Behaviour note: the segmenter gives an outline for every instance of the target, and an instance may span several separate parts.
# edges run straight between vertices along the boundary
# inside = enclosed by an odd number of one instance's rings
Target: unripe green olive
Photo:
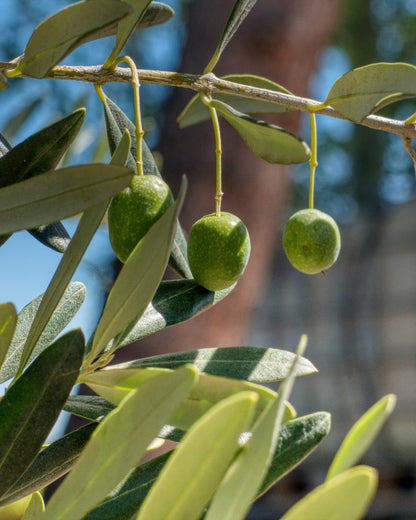
[[[154,175],[135,175],[128,187],[113,198],[108,211],[108,221],[110,241],[114,252],[121,261],[125,262],[136,245],[144,236],[155,222],[159,219],[174,200],[169,186],[159,177]]]
[[[305,209],[297,212],[289,219],[286,225],[283,236],[283,244],[286,255],[293,267],[302,272],[308,274],[315,274],[324,271],[333,265],[338,257],[341,245],[341,238],[338,226],[333,218],[324,212],[314,209]]]
[[[188,240],[188,260],[193,275],[198,284],[211,291],[215,291],[227,288],[235,283],[245,270],[250,254],[250,240],[246,225],[236,216],[226,212],[221,212],[220,216],[213,214],[207,215],[195,222],[191,229]]]

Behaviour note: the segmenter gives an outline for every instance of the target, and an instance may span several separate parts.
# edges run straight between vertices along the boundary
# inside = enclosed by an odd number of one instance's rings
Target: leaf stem
[[[137,68],[135,62],[128,56],[121,56],[111,64],[110,70],[114,69],[122,62],[126,62],[131,71],[131,83],[133,87],[135,120],[136,133],[135,131],[137,151],[136,162],[137,175],[144,175],[143,164],[143,147],[142,143],[144,132],[142,122],[140,104],[140,82]]]
[[[222,150],[221,135],[219,121],[217,112],[215,108],[210,105],[211,98],[206,95],[200,95],[203,102],[208,108],[210,112],[212,122],[214,131],[215,142],[216,164],[216,185],[215,206],[215,210],[216,216],[221,216],[221,204],[222,198],[224,194],[222,190]]]
[[[311,130],[311,156],[309,160],[310,170],[309,193],[309,207],[311,210],[314,206],[314,194],[315,176],[316,168],[318,164],[317,157],[317,132],[316,119],[315,114],[309,114]]]

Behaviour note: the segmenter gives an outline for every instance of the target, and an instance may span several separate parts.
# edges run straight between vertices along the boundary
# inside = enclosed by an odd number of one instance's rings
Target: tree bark
[[[230,296],[209,311],[186,323],[167,329],[141,341],[135,348],[140,348],[140,356],[206,347],[239,345],[244,341],[253,311],[260,297],[270,271],[276,240],[280,234],[282,216],[290,194],[290,180],[287,167],[269,164],[253,155],[235,131],[222,119],[221,124],[223,147],[223,187],[224,195],[222,209],[238,215],[245,223],[250,233],[252,245],[251,257],[245,273]],[[233,73],[249,73],[264,76],[283,85],[295,94],[308,96],[308,81],[316,68],[318,52],[329,42],[337,23],[339,0],[295,0],[265,1],[259,0],[224,52],[214,71],[218,75]],[[163,175],[176,193],[180,177],[184,174],[188,176],[189,187],[184,207],[180,217],[183,227],[188,231],[195,220],[214,211],[215,181],[215,149],[212,125],[208,122],[182,130],[177,127],[176,118],[193,94],[176,88],[166,107],[164,125],[158,149],[163,155]],[[233,0],[200,0],[189,3],[188,39],[180,71],[199,74],[211,57],[233,4]],[[300,119],[299,113],[287,113],[271,120],[293,132],[298,131]]]

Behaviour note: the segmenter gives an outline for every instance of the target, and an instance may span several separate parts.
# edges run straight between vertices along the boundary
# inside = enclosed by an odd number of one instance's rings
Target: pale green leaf
[[[251,99],[229,94],[220,94],[214,93],[212,98],[227,104],[233,108],[246,114],[275,113],[280,113],[289,110],[287,107],[259,99]],[[202,102],[199,94],[196,94],[188,103],[177,119],[180,128],[184,128],[201,122],[210,119],[210,113],[208,107]],[[236,83],[242,85],[291,94],[287,89],[265,78],[253,75],[245,74],[229,74],[231,75],[222,76],[221,79]]]
[[[34,227],[39,225],[51,223],[74,215],[102,201],[107,199],[127,186],[132,178],[131,170],[118,166],[99,164],[86,165],[69,167],[46,173],[0,189],[0,234],[9,233]]]
[[[153,367],[174,369],[185,364],[194,364],[202,373],[245,380],[260,383],[278,381],[286,378],[296,355],[288,351],[277,349],[245,346],[234,347],[209,348],[165,354],[143,358],[121,364],[118,368],[140,368]],[[313,364],[306,358],[299,358],[296,367],[295,373],[297,377],[318,372]]]
[[[197,375],[195,369],[184,367],[174,372],[165,374],[151,380],[135,391],[131,392],[115,410],[111,412],[95,431],[76,464],[63,483],[48,502],[43,520],[76,520],[82,518],[92,507],[103,499],[138,463],[152,440],[166,421],[172,411],[188,393],[194,382]]]
[[[27,75],[37,78],[43,78],[53,66],[57,64],[83,42],[88,35],[115,22],[120,20],[132,11],[126,3],[115,0],[87,0],[70,5],[44,21],[35,29],[25,49],[23,58],[17,69]]]
[[[44,350],[58,335],[68,324],[76,314],[85,299],[86,291],[84,284],[80,282],[73,282],[67,288],[61,298],[54,312],[50,318],[29,359],[30,361]],[[4,382],[13,377],[17,372],[20,362],[24,346],[43,297],[45,295],[41,295],[25,306],[18,315],[16,328],[12,342],[0,372],[0,383]]]
[[[186,182],[184,179],[177,201],[171,205],[158,221],[153,225],[143,239],[138,243],[121,270],[115,283],[109,294],[103,313],[96,330],[89,358],[90,362],[106,347],[108,343],[120,333],[133,326],[135,321],[140,317],[153,297],[161,280],[167,266],[172,245],[175,234],[177,218],[185,195]]]
[[[211,100],[210,105],[231,124],[240,135],[254,154],[271,163],[286,164],[292,164],[305,162],[309,160],[310,156],[310,149],[306,143],[293,134],[279,127],[253,118],[245,114],[235,110],[230,106],[216,100]]]
[[[104,64],[104,68],[110,67],[114,61],[119,55],[125,46],[144,14],[144,13],[152,0],[123,0],[132,8],[132,12],[121,21],[118,24],[116,42],[114,47],[109,57]]]
[[[38,491],[32,495],[28,506],[21,520],[38,520],[42,517],[42,513],[44,512],[45,507],[42,495]]]
[[[378,480],[376,469],[366,466],[357,466],[342,473],[315,489],[295,504],[280,520],[359,520],[363,518],[375,494]]]
[[[16,309],[12,303],[4,303],[0,305],[0,369],[6,357],[8,351],[15,331],[17,320],[17,313]]]
[[[223,51],[241,24],[254,6],[257,0],[236,0],[234,4],[218,44],[213,55],[208,64],[204,69],[204,73],[211,72]]]
[[[169,518],[171,520],[198,519],[206,506],[239,448],[239,436],[249,428],[256,404],[257,395],[250,392],[242,392],[226,399],[219,403],[194,424],[168,461],[151,489],[137,515],[136,520],[141,520]]]
[[[392,394],[388,394],[382,398],[376,403],[355,423],[346,436],[335,456],[327,475],[327,480],[331,479],[352,466],[356,464],[372,443],[378,434],[385,422],[394,410],[397,398]]]
[[[398,100],[416,96],[416,67],[406,63],[374,63],[353,70],[338,78],[332,86],[325,100],[325,105],[331,105],[339,114],[352,121],[358,123],[368,115],[375,112],[384,106]]]

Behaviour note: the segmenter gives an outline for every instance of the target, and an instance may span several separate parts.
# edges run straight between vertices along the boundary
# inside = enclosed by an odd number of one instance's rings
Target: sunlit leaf
[[[64,226],[60,221],[55,223],[49,224],[41,226],[28,230],[30,234],[43,244],[57,252],[64,253],[69,244],[70,240],[70,236]]]
[[[144,311],[154,295],[166,269],[175,233],[177,218],[185,196],[186,182],[184,181],[177,200],[165,212],[160,219],[155,222],[148,232],[136,246],[121,270],[108,297],[104,310],[96,330],[91,351],[88,357],[91,361],[104,349],[111,340],[134,324]]]
[[[246,114],[275,113],[280,113],[289,110],[287,107],[259,99],[251,99],[229,94],[220,94],[214,93],[212,98],[227,104],[233,108]],[[210,119],[210,113],[208,107],[202,102],[199,94],[196,94],[189,102],[179,116],[177,120],[180,128],[184,128],[201,122]],[[221,77],[221,79],[243,85],[279,92],[290,94],[290,91],[266,78],[247,74],[232,74]]]
[[[328,471],[327,480],[331,479],[357,463],[362,456],[367,450],[378,434],[385,422],[393,411],[397,400],[396,396],[392,394],[388,394],[382,398],[376,403],[355,423],[346,436],[333,461]]]
[[[210,61],[203,71],[205,73],[211,72],[223,51],[241,24],[254,6],[257,0],[236,0],[233,7],[222,34],[220,40]]]
[[[15,331],[17,320],[17,312],[15,306],[11,303],[4,303],[0,305],[0,367],[1,367],[6,357],[8,351]]]
[[[416,67],[406,63],[374,63],[353,70],[338,78],[332,86],[325,100],[325,105],[331,105],[339,114],[352,121],[358,123],[368,115],[375,112],[390,103],[403,99],[416,96]]]
[[[124,363],[117,366],[121,368],[140,368],[153,367],[174,369],[185,364],[193,364],[203,373],[261,383],[281,380],[287,377],[295,356],[292,352],[276,349],[245,346],[233,347],[210,348],[158,355]],[[299,358],[295,372],[296,377],[313,373],[317,371],[313,364],[305,358]]]
[[[44,77],[53,66],[57,64],[83,42],[87,35],[120,20],[130,13],[131,9],[128,4],[115,0],[87,0],[70,5],[44,21],[35,29],[25,49],[23,58],[17,69],[26,75],[38,78]]]
[[[77,379],[84,352],[84,341],[82,333],[78,330],[74,330],[61,337],[52,345],[40,354],[27,370],[8,390],[0,402],[0,497],[8,494],[10,489],[26,470],[37,454],[54,424],[71,390]]]
[[[152,440],[157,434],[171,412],[188,393],[197,376],[195,370],[188,367],[184,367],[174,372],[166,374],[149,381],[137,390],[130,393],[117,409],[110,413],[95,431],[74,467],[48,503],[43,520],[72,520],[83,517],[92,507],[102,500],[138,463]]]
[[[31,360],[48,346],[69,323],[82,305],[86,295],[85,285],[80,282],[74,282],[69,285],[61,299],[55,311],[49,320],[29,360]],[[23,308],[18,317],[15,333],[4,363],[0,371],[0,383],[4,382],[16,375],[25,343],[34,319],[39,308],[43,295],[41,295]]]
[[[99,164],[88,164],[86,165],[69,167],[46,173],[0,189],[0,234],[32,228],[37,226],[54,222],[74,215],[97,203],[107,199],[127,186],[131,180],[132,174],[131,170],[118,166]]]
[[[235,110],[221,101],[213,100],[209,104],[234,127],[254,154],[271,163],[286,164],[290,164],[301,163],[309,160],[310,156],[310,149],[306,143],[293,134],[281,128],[253,118]]]
[[[39,520],[45,508],[43,498],[41,493],[37,492],[32,495],[28,506],[21,520]]]
[[[359,520],[363,518],[375,494],[378,480],[376,469],[366,466],[357,466],[340,474],[312,491],[294,505],[280,520],[332,519],[333,518],[337,520]]]
[[[239,436],[249,428],[257,401],[257,395],[250,392],[241,392],[222,401],[215,406],[198,421],[193,426],[185,436],[162,470],[158,478],[149,492],[138,513],[136,520],[143,520],[153,518],[169,518],[173,520],[182,520],[186,518],[199,518],[224,475],[235,454],[239,449]]]

